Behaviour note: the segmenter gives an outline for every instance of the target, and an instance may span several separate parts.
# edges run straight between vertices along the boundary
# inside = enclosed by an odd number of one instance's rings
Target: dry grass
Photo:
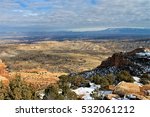
[[[113,53],[122,51],[131,50],[140,46],[143,45],[147,46],[145,42],[138,42],[118,41],[98,41],[100,42],[94,41],[81,41],[77,40],[79,41],[48,41],[38,42],[31,44],[6,44],[0,45],[0,59],[1,59],[7,64],[10,71],[18,71],[22,70],[27,69],[41,68],[46,69],[50,72],[56,73],[60,72],[62,73],[79,72],[92,69],[98,66],[101,62],[102,61],[113,54]]]

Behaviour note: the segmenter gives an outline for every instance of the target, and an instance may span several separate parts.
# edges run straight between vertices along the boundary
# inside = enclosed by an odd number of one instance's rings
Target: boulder
[[[116,94],[107,94],[105,97],[106,101],[107,100],[117,99],[121,97],[120,96]]]
[[[121,82],[117,85],[116,86],[114,90],[114,93],[119,95],[122,96],[126,95],[127,94],[139,94],[140,92],[140,88],[137,84],[131,83],[127,83],[123,81]]]
[[[109,86],[105,86],[104,89],[112,91],[116,88],[115,87],[114,85],[107,85]]]
[[[150,84],[145,84],[147,85],[142,85],[144,86],[140,87],[141,92],[144,93],[145,96],[150,96]]]
[[[142,90],[140,91],[145,91],[150,90],[150,84],[145,84],[147,85],[143,85],[140,89]]]
[[[147,100],[149,99],[145,97],[145,96],[137,94],[133,94],[136,96],[137,100]]]

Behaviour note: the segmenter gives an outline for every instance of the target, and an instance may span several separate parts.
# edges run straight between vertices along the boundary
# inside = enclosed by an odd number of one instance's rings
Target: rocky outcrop
[[[150,84],[145,84],[147,85],[142,85],[144,86],[140,87],[141,92],[143,92],[147,93],[148,89],[150,92]]]
[[[113,91],[112,94],[109,94],[105,95],[105,99],[110,100],[115,99],[119,100],[117,99],[122,99],[137,100],[149,100],[150,98],[150,84],[145,85],[141,86],[137,85],[139,84],[133,83],[128,83],[123,81],[121,82],[115,86],[114,90],[111,91]]]
[[[127,83],[123,81],[121,82],[115,87],[114,92],[116,94],[123,96],[129,94],[140,94],[141,91],[139,85],[132,83]]]
[[[123,66],[130,63],[129,62],[129,61],[124,58],[124,54],[122,53],[116,53],[111,56],[113,57],[110,57],[106,60],[102,62],[100,66],[97,68],[101,67],[99,68],[108,67],[113,67],[111,66],[119,67]]]
[[[23,70],[19,72],[11,72],[10,74],[11,78],[15,78],[16,76],[17,75],[21,77],[24,81],[31,84],[34,88],[39,89],[43,89],[47,87],[48,85],[57,83],[59,80],[58,76],[56,75],[58,74],[48,72],[47,70],[43,69],[32,69],[30,70]]]
[[[29,83],[34,87],[38,89],[42,89],[46,87],[50,84],[54,84],[58,82],[59,80],[59,78],[58,77],[62,74],[56,73],[51,73],[44,69],[35,69],[23,70],[19,72],[10,72],[10,73],[6,70],[7,66],[0,60],[0,82],[6,86],[9,85],[9,80],[11,80],[17,76],[21,77],[25,82]]]
[[[150,73],[150,49],[148,48],[139,48],[129,52],[122,52],[113,54],[113,55],[104,61],[96,68],[90,71],[83,72],[83,74],[82,75],[87,78],[93,76],[97,74],[102,75],[106,75],[112,73],[116,74],[117,73],[123,70],[128,71],[131,75],[136,76],[140,76],[145,73]]]
[[[8,77],[9,79],[9,74],[7,70],[6,71],[6,66],[2,61],[1,59],[0,62],[0,81],[4,86],[8,86],[9,82]]]
[[[1,61],[3,60],[0,60],[0,76],[2,76],[8,78],[9,76],[9,74],[7,70],[6,71],[7,66]]]
[[[109,86],[105,86],[104,89],[111,91],[112,91],[116,88],[115,87],[114,85],[107,85]]]
[[[112,55],[113,56],[109,58],[101,63],[101,65],[97,67],[97,70],[104,69],[102,68],[106,69],[107,67],[108,71],[105,73],[109,72],[107,73],[112,72],[116,72],[114,71],[109,71],[109,69],[113,67],[113,68],[117,68],[113,70],[119,71],[124,70],[128,71],[133,75],[138,76],[144,73],[150,73],[150,49],[146,48],[139,48],[137,49],[136,49],[130,52],[122,53],[116,53]]]

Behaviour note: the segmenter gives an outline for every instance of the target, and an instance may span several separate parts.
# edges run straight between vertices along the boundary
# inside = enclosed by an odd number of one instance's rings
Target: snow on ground
[[[39,94],[40,99],[44,99],[42,98],[46,95],[45,94],[44,90],[41,90],[36,93]]]
[[[100,94],[105,95],[103,96],[110,94],[112,94],[112,91],[108,91],[106,90],[104,91],[100,91]]]
[[[133,79],[136,80],[134,81],[139,83],[140,82],[140,78],[135,76],[133,76]]]
[[[139,52],[141,53],[136,53],[136,55],[141,56],[150,56],[150,52]]]
[[[73,91],[78,95],[83,95],[83,99],[86,100],[93,100],[93,99],[90,95],[95,89],[99,89],[100,87],[100,85],[97,85],[93,83],[90,83],[90,87],[81,87],[74,90]],[[113,98],[112,100],[129,100],[129,98],[130,98],[134,99],[135,97],[135,96],[131,94],[132,95],[128,95],[122,98],[116,98],[118,99]],[[99,95],[102,95],[104,97],[109,94],[112,94],[112,91],[106,90],[101,90],[103,91],[99,91]],[[133,76],[133,79],[136,81],[134,83],[139,85],[140,86],[144,85],[140,83],[140,78],[135,76]]]
[[[90,83],[90,87],[89,88],[87,87],[81,87],[74,90],[73,91],[78,95],[83,95],[83,99],[86,100],[92,100],[93,99],[90,95],[95,89],[99,89],[100,87],[100,85],[95,85],[94,83]],[[108,90],[104,91],[99,91],[99,94],[103,96],[103,97],[109,94],[112,94],[112,91],[106,91]]]
[[[135,76],[133,76],[133,79],[136,81],[134,83],[140,86],[144,85],[141,83],[140,82],[140,78]]]
[[[90,87],[81,87],[74,90],[73,91],[78,95],[83,95],[83,99],[86,100],[92,100],[93,99],[90,95],[92,92],[93,91],[98,88],[100,88],[100,85],[95,85],[94,83],[90,83]]]
[[[94,91],[94,89],[85,87],[81,87],[75,90],[72,90],[78,95],[84,95],[83,98],[83,99],[88,100],[92,100],[92,97],[89,95],[93,92],[91,91]]]

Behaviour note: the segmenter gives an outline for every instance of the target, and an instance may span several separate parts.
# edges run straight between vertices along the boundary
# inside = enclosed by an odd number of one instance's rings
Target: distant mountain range
[[[146,35],[150,35],[150,29],[142,28],[109,28],[107,29],[99,32],[102,32],[100,33],[111,34],[131,34],[142,35],[140,34]]]
[[[0,32],[0,36],[3,37],[9,37],[13,36],[18,37],[32,37],[30,38],[36,37],[43,38],[60,40],[69,39],[111,39],[126,38],[130,39],[131,38],[150,38],[150,27],[149,29],[147,28],[108,28],[108,29],[97,31],[88,31],[80,32],[66,31],[50,32]]]

